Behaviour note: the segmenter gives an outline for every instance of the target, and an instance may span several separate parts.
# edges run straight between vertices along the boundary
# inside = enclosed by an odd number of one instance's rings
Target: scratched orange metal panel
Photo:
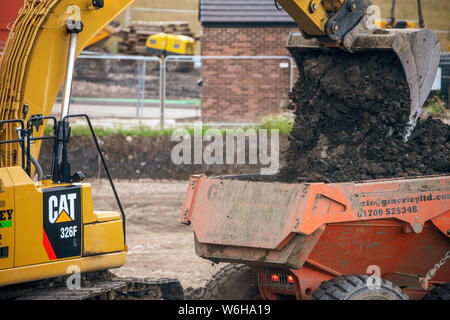
[[[296,231],[302,233],[309,234],[324,224],[348,221],[358,221],[388,219],[394,218],[408,223],[419,232],[426,221],[439,216],[444,216],[440,220],[443,227],[448,226],[448,219],[450,204],[450,176],[440,176],[440,177],[412,179],[376,181],[363,183],[321,184],[311,184],[306,209],[298,212],[298,218],[301,222]],[[336,211],[326,210],[322,211],[314,210],[316,200],[321,194],[344,206],[345,210]]]
[[[425,222],[433,218],[439,217],[444,228],[448,217],[450,186],[448,176],[400,180],[388,180],[358,183],[324,184],[320,183],[308,184],[296,184],[268,183],[212,179],[203,176],[196,178],[197,187],[186,195],[190,200],[182,210],[189,210],[189,217],[183,222],[193,224],[194,230],[199,242],[217,244],[258,248],[281,249],[280,244],[293,233],[310,234],[325,224],[343,222],[391,219],[405,221],[419,233]],[[318,199],[328,199],[329,205],[318,205]],[[406,203],[389,203],[399,199],[406,199]]]
[[[209,179],[205,177],[199,177],[195,189],[195,195],[193,195],[192,185],[192,178],[190,183],[182,213],[181,221],[185,223],[192,223],[194,231],[200,243],[205,243],[272,249],[276,249],[295,229],[296,215],[304,198],[305,186],[300,184],[262,183],[215,179]],[[183,216],[188,211],[188,220]]]
[[[255,264],[268,264],[284,268],[292,268],[297,269],[301,268],[320,238],[325,228],[321,228],[312,235],[304,236],[296,234],[281,250],[250,247],[241,247],[237,246],[209,244],[201,243],[195,237],[195,247],[197,255],[208,259],[229,262]]]
[[[309,256],[308,261],[323,265],[337,274],[367,274],[369,265],[380,267],[381,277],[394,273],[405,273],[413,275],[426,274],[444,255],[446,251],[450,250],[450,240],[430,223],[426,223],[421,233],[405,232],[404,223],[393,219],[373,220],[357,222],[332,224],[327,225],[320,239]],[[436,274],[432,281],[448,282],[450,278],[450,264],[446,263]]]

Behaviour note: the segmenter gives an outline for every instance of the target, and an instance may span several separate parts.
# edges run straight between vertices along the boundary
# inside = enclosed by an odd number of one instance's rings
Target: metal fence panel
[[[446,102],[448,103],[450,102],[449,98],[450,84],[450,53],[443,53],[441,55],[437,82],[439,85],[438,89],[441,91],[441,94]]]
[[[96,53],[83,52],[77,61],[72,92],[71,113],[87,112],[95,119],[120,119],[151,120],[154,125],[164,127],[164,123],[171,125],[177,122],[200,120],[216,124],[241,125],[249,119],[255,120],[269,110],[284,112],[289,101],[288,95],[297,76],[295,63],[290,56],[169,56],[162,60],[158,57],[129,56],[121,55],[104,55]],[[450,54],[441,54],[440,67],[433,90],[438,90],[448,103],[450,75]],[[222,114],[231,113],[237,114],[240,121],[225,119],[209,115],[205,119],[205,108],[217,107],[215,111]],[[252,108],[256,111],[244,120],[246,110]],[[54,109],[57,113],[61,98],[60,96]]]
[[[160,80],[161,60],[157,57],[147,57],[112,55],[107,55],[83,53],[76,62],[72,88],[71,113],[89,113],[93,119],[109,118],[114,119],[158,119],[160,106]],[[59,106],[61,99],[61,94],[57,99],[54,111],[55,115],[59,110]]]

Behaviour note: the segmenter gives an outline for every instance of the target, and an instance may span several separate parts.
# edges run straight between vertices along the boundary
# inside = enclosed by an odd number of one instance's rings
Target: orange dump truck
[[[192,225],[195,236],[195,246],[197,255],[215,262],[231,262],[207,282],[202,299],[336,299],[340,300],[371,299],[405,300],[410,299],[449,299],[450,288],[450,176],[433,176],[410,179],[392,179],[344,183],[303,183],[291,184],[275,182],[265,182],[263,176],[233,176],[210,178],[203,175],[191,176],[180,219],[180,223]]]

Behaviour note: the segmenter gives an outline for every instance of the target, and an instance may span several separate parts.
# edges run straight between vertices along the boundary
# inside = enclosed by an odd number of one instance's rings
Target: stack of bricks
[[[290,68],[285,66],[288,60],[271,60],[267,59],[255,60],[235,60],[207,59],[202,62],[202,77],[203,81],[202,90],[202,118],[206,122],[243,123],[255,123],[268,116],[286,112],[286,107],[289,102]],[[285,48],[290,32],[294,29],[284,27],[238,28],[204,27],[202,38],[202,56],[289,56],[289,51]]]

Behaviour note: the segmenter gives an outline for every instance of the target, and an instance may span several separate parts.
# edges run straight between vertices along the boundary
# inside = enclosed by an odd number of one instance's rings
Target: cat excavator
[[[145,297],[151,295],[157,299],[183,298],[183,291],[179,282],[172,279],[125,279],[104,276],[106,270],[122,267],[125,263],[127,254],[125,215],[88,116],[70,114],[70,104],[72,77],[76,58],[93,37],[131,4],[133,0],[26,0],[13,25],[0,62],[0,142],[1,154],[0,177],[0,298],[45,299],[103,299]],[[368,0],[276,0],[278,4],[298,23],[299,30],[290,34],[287,46],[297,63],[301,63],[303,54],[314,52],[347,52],[356,54],[360,52],[395,51],[402,65],[409,87],[411,102],[411,114],[405,130],[405,141],[412,130],[430,90],[437,70],[440,50],[436,35],[429,29],[386,30],[375,27]],[[91,185],[83,182],[84,176],[82,172],[72,172],[68,154],[70,131],[70,120],[79,117],[86,119],[118,204],[120,213],[93,211]],[[45,175],[38,161],[41,143],[45,140],[53,142],[53,158],[50,174]],[[60,119],[50,115],[59,90],[64,82]],[[84,282],[82,286],[73,286],[68,281],[81,274]],[[54,128],[52,135],[44,135],[44,129],[50,122]]]

